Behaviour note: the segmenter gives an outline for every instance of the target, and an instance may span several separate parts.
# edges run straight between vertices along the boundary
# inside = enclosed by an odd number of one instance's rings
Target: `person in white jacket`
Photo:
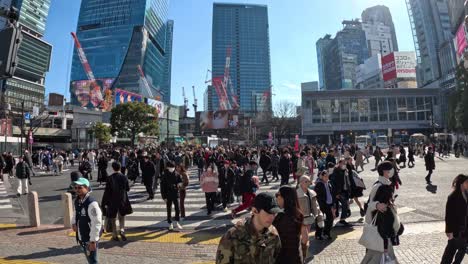
[[[91,264],[98,263],[98,243],[100,238],[102,227],[102,212],[97,201],[92,197],[90,195],[90,184],[88,180],[84,178],[79,178],[77,181],[73,182],[77,196],[74,202],[75,213],[72,219],[72,227],[76,234],[76,240],[81,246],[89,263]]]
[[[365,222],[371,226],[375,216],[376,218],[378,213],[385,217],[387,211],[390,209],[393,214],[394,222],[394,233],[399,232],[400,224],[396,211],[392,203],[382,203],[375,199],[377,194],[383,192],[378,188],[384,187],[391,190],[390,192],[393,197],[393,187],[390,186],[391,184],[390,178],[394,175],[395,171],[392,163],[388,161],[383,161],[378,167],[379,179],[373,186],[370,193],[365,218]],[[393,242],[388,239],[382,239],[382,251],[378,251],[366,248],[366,254],[360,264],[377,264],[381,263],[382,258],[389,258],[395,261],[393,262],[398,264],[393,248]],[[376,222],[376,225],[379,226],[379,234],[380,232],[380,224]]]

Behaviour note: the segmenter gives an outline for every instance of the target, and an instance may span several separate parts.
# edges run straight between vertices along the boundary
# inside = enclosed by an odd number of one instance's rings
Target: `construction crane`
[[[188,98],[187,98],[185,93],[185,89],[186,88],[182,87],[182,91],[184,100],[184,118],[187,118],[187,112],[189,111],[188,104]]]
[[[137,67],[141,78],[143,82],[145,88],[148,93],[148,95],[152,98],[157,99],[155,100],[160,100],[161,98],[161,96],[157,95],[156,97],[152,92],[151,87],[148,82],[144,72],[141,66],[142,65],[138,65]],[[161,95],[165,94],[159,89],[156,89],[157,92]]]
[[[226,51],[226,60],[225,65],[224,76],[222,84],[222,87],[226,94],[227,96],[227,91],[229,91],[232,99],[232,107],[233,109],[237,109],[239,107],[237,95],[234,90],[233,87],[230,77],[230,71],[231,51],[231,47],[228,47]]]
[[[195,92],[195,86],[192,86],[193,94],[194,101],[193,105],[192,105],[194,109],[194,110],[195,115],[197,111],[197,105],[198,107],[197,102],[197,100]]]
[[[91,102],[95,108],[99,106],[104,102],[102,94],[101,89],[97,83],[86,56],[76,34],[73,32],[71,32],[72,37],[73,37],[78,54],[80,60],[88,79],[90,82],[90,89],[89,93]]]

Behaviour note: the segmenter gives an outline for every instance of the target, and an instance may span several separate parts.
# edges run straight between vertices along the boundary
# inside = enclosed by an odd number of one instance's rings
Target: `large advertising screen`
[[[93,82],[88,80],[84,80],[76,81],[72,82],[72,92],[76,97],[78,101],[82,107],[93,108],[98,108],[104,111],[110,111],[112,107],[112,96],[113,94],[111,89],[114,79],[110,78],[106,79],[98,79]]]
[[[116,105],[132,102],[142,102],[143,98],[141,95],[124,90],[119,89],[115,89],[115,105],[118,106]]]
[[[146,103],[151,106],[155,108],[158,113],[158,117],[161,118],[165,118],[165,106],[163,102],[156,100],[148,98],[146,98]]]
[[[210,111],[205,112],[198,112],[199,116],[199,125],[202,130],[221,129],[225,129],[236,128],[239,126],[239,117],[237,111],[216,111],[214,112]]]

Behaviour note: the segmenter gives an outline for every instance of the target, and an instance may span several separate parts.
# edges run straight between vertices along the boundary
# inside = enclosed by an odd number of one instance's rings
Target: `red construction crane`
[[[225,91],[226,95],[228,90],[232,99],[232,107],[233,109],[237,109],[239,107],[237,94],[235,92],[233,88],[232,83],[230,79],[230,71],[231,51],[231,47],[228,47],[226,53],[226,60],[225,67],[224,76],[222,84],[222,89]]]
[[[90,82],[90,89],[89,93],[91,102],[95,108],[96,107],[101,106],[101,105],[104,101],[102,94],[101,89],[97,83],[86,56],[80,43],[75,33],[71,31],[71,34],[74,40],[76,48],[77,48],[78,55],[83,67],[88,79]]]

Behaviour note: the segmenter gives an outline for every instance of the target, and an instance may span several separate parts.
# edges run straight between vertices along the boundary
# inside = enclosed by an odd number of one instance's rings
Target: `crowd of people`
[[[360,243],[366,247],[366,253],[362,263],[381,263],[382,258],[397,262],[393,247],[399,245],[399,237],[404,231],[394,203],[395,192],[402,184],[399,175],[401,167],[415,167],[415,156],[421,155],[424,159],[427,172],[426,183],[431,184],[431,176],[435,168],[434,153],[436,146],[410,146],[406,149],[402,146],[392,146],[384,152],[377,147],[367,146],[362,149],[353,144],[347,145],[340,144],[331,146],[301,146],[297,148],[222,146],[213,148],[201,147],[191,147],[144,149],[113,148],[72,152],[42,151],[20,157],[16,165],[16,176],[18,180],[18,194],[28,193],[27,188],[35,168],[47,170],[52,160],[59,174],[64,166],[77,166],[78,170],[71,173],[72,182],[70,191],[76,195],[75,206],[76,214],[73,221],[77,237],[85,252],[89,263],[96,263],[100,228],[112,234],[113,241],[126,240],[125,229],[125,216],[133,212],[128,193],[133,183],[140,182],[145,186],[148,200],[161,199],[166,203],[168,230],[182,230],[185,217],[185,199],[190,179],[187,170],[194,165],[197,169],[197,179],[206,199],[206,213],[209,217],[216,210],[227,212],[240,221],[224,235],[219,245],[216,263],[235,263],[251,255],[251,261],[241,263],[304,263],[313,258],[309,252],[311,231],[315,230],[315,240],[333,240],[334,220],[338,218],[337,225],[350,226],[346,219],[351,216],[350,204],[355,203],[359,208],[359,214],[367,225],[377,227],[375,232],[364,231]],[[467,214],[456,210],[464,200],[466,205],[467,178],[460,176],[454,182],[453,202],[447,204],[448,224],[456,227],[447,229],[448,238],[466,237],[466,231],[460,231],[460,216]],[[361,201],[366,185],[358,173],[365,170],[366,164],[377,172],[376,182],[370,188],[370,194],[365,203]],[[445,263],[450,263],[454,256],[458,259],[462,258],[460,242],[456,243],[451,239],[444,254]],[[105,185],[104,194],[100,204],[89,195],[91,187],[90,182],[96,172],[99,186]],[[15,165],[15,161],[10,154],[4,154],[0,164],[7,174]],[[276,195],[260,191],[262,185],[268,186],[272,181],[281,182]],[[369,156],[374,156],[376,165],[370,165]],[[247,219],[238,218],[244,212],[249,212]],[[160,188],[161,197],[155,197],[155,191]],[[112,174],[108,175],[108,167],[111,162]]]

